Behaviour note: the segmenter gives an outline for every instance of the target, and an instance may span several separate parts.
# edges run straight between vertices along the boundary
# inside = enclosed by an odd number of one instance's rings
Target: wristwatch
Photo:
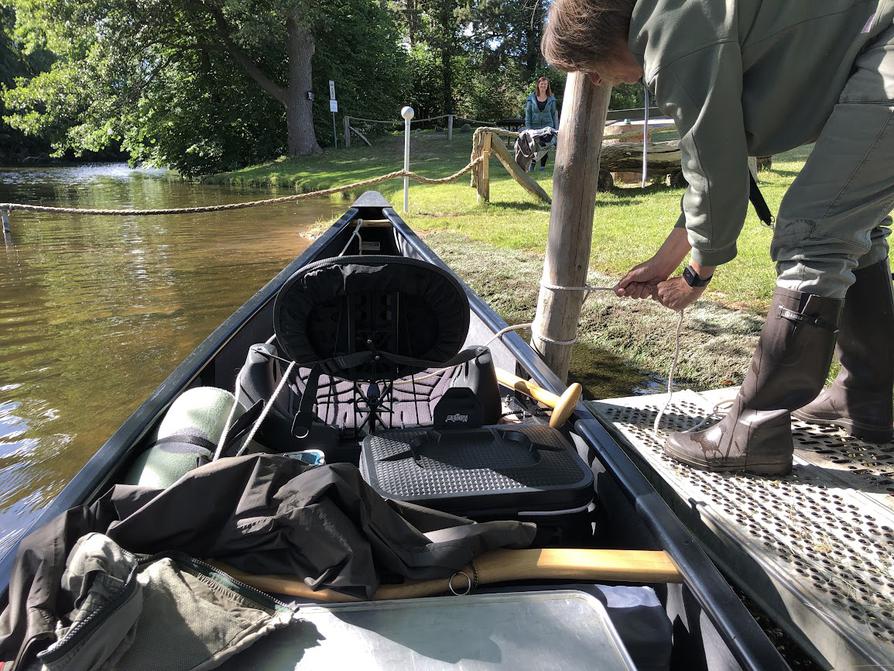
[[[705,278],[700,277],[698,273],[689,264],[684,270],[682,275],[684,280],[689,286],[694,288],[707,286],[713,276]]]

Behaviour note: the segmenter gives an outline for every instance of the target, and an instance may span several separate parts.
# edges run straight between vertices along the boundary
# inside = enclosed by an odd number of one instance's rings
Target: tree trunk
[[[314,37],[308,28],[301,24],[298,13],[292,13],[287,20],[288,82],[285,102],[287,119],[288,143],[288,152],[291,157],[322,153],[314,132],[312,102],[305,93],[312,90],[312,59],[315,49]]]
[[[527,50],[525,67],[527,78],[531,81],[537,71],[540,60],[540,51],[541,29],[543,24],[545,3],[537,3],[534,9],[526,28],[526,41]]]
[[[442,77],[443,87],[442,94],[443,114],[453,114],[452,80],[452,58],[450,47],[444,47],[441,52]]]

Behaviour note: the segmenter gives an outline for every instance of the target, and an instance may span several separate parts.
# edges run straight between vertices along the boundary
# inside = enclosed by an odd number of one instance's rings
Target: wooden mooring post
[[[351,148],[351,136],[350,117],[347,115],[343,117],[343,126],[344,144],[345,148]]]
[[[557,287],[583,287],[586,282],[591,245],[601,146],[611,91],[611,87],[596,87],[582,73],[572,73],[567,78],[553,178],[553,196],[542,284]],[[585,296],[585,292],[549,289],[541,286],[532,333],[532,345],[562,380],[567,378],[571,356],[570,342],[576,337],[581,306]]]
[[[452,140],[453,134],[454,118],[454,114],[447,114],[447,136],[448,142]]]

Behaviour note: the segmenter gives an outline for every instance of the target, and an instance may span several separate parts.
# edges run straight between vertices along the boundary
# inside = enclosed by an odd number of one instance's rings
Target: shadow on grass
[[[504,201],[492,201],[489,205],[491,207],[517,211],[531,211],[550,212],[550,204],[541,202],[525,201]],[[488,208],[488,204],[483,206]]]
[[[639,369],[631,360],[616,353],[588,342],[579,342],[574,346],[568,381],[578,382],[583,386],[586,397],[592,399],[614,398],[633,395],[635,391],[649,385],[650,374]]]

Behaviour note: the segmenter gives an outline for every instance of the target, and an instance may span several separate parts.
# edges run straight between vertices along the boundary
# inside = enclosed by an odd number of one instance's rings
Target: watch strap
[[[703,279],[691,266],[687,266],[683,272],[684,281],[691,287],[702,287],[707,286],[712,278],[712,276]]]

